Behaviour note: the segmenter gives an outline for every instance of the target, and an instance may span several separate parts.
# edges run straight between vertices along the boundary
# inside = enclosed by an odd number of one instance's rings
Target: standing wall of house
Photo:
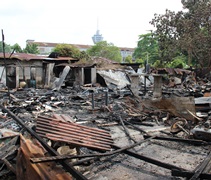
[[[84,76],[84,68],[82,68],[79,70],[79,74],[81,81],[81,85],[84,85],[84,79],[85,81]]]
[[[75,82],[75,84],[80,85],[88,84],[92,83],[90,84],[96,83],[97,80],[96,67],[92,68],[85,68],[81,67],[79,68],[74,68]]]
[[[74,68],[74,70],[75,80],[74,85],[83,85],[84,83],[84,68]]]
[[[54,77],[53,70],[55,63],[50,63],[46,65],[45,80],[44,79],[45,83],[44,81],[44,87],[48,88],[51,87],[52,78]]]
[[[36,85],[36,87],[42,87],[43,85],[43,81],[44,83],[42,76],[43,78],[43,70],[42,61],[38,60],[30,60],[32,61],[27,61],[21,62],[21,68],[20,66],[19,71],[20,77],[19,75],[19,80],[23,80],[25,75],[25,80],[30,88],[30,85],[31,87],[30,82],[31,80],[35,80],[34,82]]]
[[[0,84],[4,84],[2,85],[6,86],[6,74],[5,67],[4,66],[0,66]]]
[[[96,67],[92,68],[91,69],[91,83],[93,83],[91,84],[96,83],[97,72],[96,71]]]

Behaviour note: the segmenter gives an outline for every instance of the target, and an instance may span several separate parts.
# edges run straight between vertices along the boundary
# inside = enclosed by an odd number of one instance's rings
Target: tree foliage
[[[166,66],[172,68],[185,68],[187,66],[185,62],[186,58],[183,54],[182,56],[178,56],[174,58],[171,62],[167,63]]]
[[[121,56],[120,49],[112,44],[113,43],[108,43],[105,41],[101,41],[97,43],[93,46],[91,48],[87,49],[87,53],[91,56],[102,57],[112,60],[119,62],[121,62],[122,58]]]
[[[174,11],[166,10],[166,13],[163,15],[157,15],[156,13],[154,18],[150,23],[156,27],[155,35],[158,37],[158,42],[159,48],[161,52],[161,60],[164,62],[170,62],[174,57],[184,55],[188,57],[188,65],[200,65],[201,67],[206,66],[211,66],[211,33],[210,35],[211,27],[211,4],[209,0],[182,0],[182,2],[184,9],[176,13]]]
[[[22,50],[21,46],[17,43],[13,45],[12,48],[13,50],[14,48],[15,52],[19,53],[23,53],[23,48]]]
[[[40,54],[39,53],[38,45],[36,44],[27,44],[25,48],[23,50],[24,53],[36,54]]]
[[[133,56],[129,55],[125,58],[125,62],[128,63],[133,63],[132,57]]]
[[[5,52],[7,53],[11,53],[14,49],[16,53],[28,53],[35,54],[39,54],[38,45],[34,44],[27,44],[25,48],[22,49],[20,45],[17,43],[16,43],[13,45],[12,46],[5,43],[4,42],[5,46]],[[0,52],[3,52],[3,45],[1,41],[0,42]]]
[[[137,58],[140,59],[140,58],[144,60],[148,60],[149,63],[153,63],[160,58],[159,55],[159,51],[158,42],[155,36],[153,36],[153,33],[149,33],[145,34],[139,35],[139,38],[137,47],[134,52],[133,56],[137,59]]]
[[[80,50],[76,47],[72,45],[68,44],[59,44],[52,50],[55,52],[59,53],[61,57],[70,57],[80,59],[80,54],[81,54]]]
[[[5,51],[5,53],[9,53],[13,50],[11,50],[11,46],[8,44],[4,43]],[[0,52],[3,52],[3,44],[1,40],[0,43]]]
[[[140,67],[144,67],[144,65],[145,61],[143,59],[139,58],[135,60],[136,63],[140,63]]]

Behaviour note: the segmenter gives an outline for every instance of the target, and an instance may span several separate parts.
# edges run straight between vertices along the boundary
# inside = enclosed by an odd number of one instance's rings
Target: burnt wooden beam
[[[40,142],[45,149],[52,155],[59,155],[57,151],[56,151],[45,142],[37,133],[30,128],[25,125],[23,121],[12,112],[8,109],[4,107],[4,106],[0,104],[0,108],[7,113],[11,117],[20,125],[29,133]],[[59,163],[69,172],[77,179],[80,180],[87,180],[87,179],[82,173],[78,171],[71,165],[66,161],[60,161]]]
[[[51,161],[55,161],[67,159],[83,158],[92,157],[103,157],[112,155],[123,152],[128,149],[134,148],[135,147],[139,145],[152,139],[154,138],[152,137],[149,138],[144,140],[141,140],[141,141],[128,146],[123,147],[114,151],[109,152],[105,153],[92,154],[76,155],[64,155],[49,157],[32,158],[30,158],[30,161],[33,163],[38,163]]]
[[[13,153],[13,150],[15,146],[16,148],[16,144],[19,139],[19,138],[18,134],[17,136],[14,136],[2,138],[3,140],[10,139],[4,146],[3,145],[0,149],[0,164],[4,163],[2,161],[2,159],[6,157],[12,153]],[[7,159],[9,160],[13,157],[9,157]],[[11,139],[9,138],[13,138]]]
[[[148,133],[139,127],[138,127],[133,124],[129,122],[124,120],[124,123],[129,125],[133,127],[135,129],[143,133],[148,134]]]
[[[13,145],[9,147],[3,157],[1,157],[1,159],[10,171],[11,171],[15,174],[16,174],[16,170],[13,166],[7,159],[8,156],[12,154],[16,151],[17,151],[18,147],[14,145]]]
[[[203,171],[206,167],[210,161],[211,157],[211,151],[209,154],[199,166],[194,170],[194,174],[193,175],[190,179],[190,180],[194,180],[198,179],[198,178]]]
[[[157,136],[153,139],[160,140],[173,141],[177,142],[181,142],[195,145],[208,145],[211,144],[205,141],[199,140],[190,139],[186,139],[171,137],[165,137]],[[152,136],[146,135],[144,135],[144,138],[148,138]]]
[[[186,171],[184,171],[176,169],[172,169],[171,171],[171,175],[174,176],[181,177],[185,177],[189,179],[190,178],[195,174],[194,172]],[[203,179],[211,179],[211,174],[204,173],[202,172],[199,176],[198,178]]]
[[[161,167],[165,168],[170,170],[175,169],[182,171],[185,171],[185,169],[179,167],[163,162],[153,159],[149,157],[147,157],[143,155],[141,155],[130,150],[125,150],[122,152],[128,155],[136,158],[147,162]],[[122,147],[120,147],[113,145],[111,146],[116,149],[120,149]]]
[[[2,161],[6,164],[7,168],[11,171],[16,175],[16,170],[10,162],[5,158],[3,158]]]
[[[135,142],[136,144],[137,141],[133,138],[131,136],[123,121],[120,115],[119,117],[121,124],[125,131],[125,133],[129,138],[131,140]]]

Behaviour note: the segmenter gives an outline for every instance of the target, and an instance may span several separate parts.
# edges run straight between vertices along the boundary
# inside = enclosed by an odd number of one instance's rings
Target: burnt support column
[[[140,84],[140,78],[138,74],[134,74],[130,75],[131,84],[131,88],[130,86],[131,90],[135,96],[139,96],[139,90],[141,85]]]
[[[108,106],[109,102],[109,100],[108,89],[106,89],[105,94],[105,105]]]
[[[94,92],[92,92],[92,109],[93,111],[95,107],[94,96]]]
[[[153,96],[154,98],[158,98],[162,96],[162,75],[158,75],[160,74],[156,75],[153,75],[154,79],[154,85]]]

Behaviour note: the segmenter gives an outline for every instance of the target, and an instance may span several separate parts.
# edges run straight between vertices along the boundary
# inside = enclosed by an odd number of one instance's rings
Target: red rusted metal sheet
[[[65,122],[68,121],[67,115],[66,117],[62,116],[54,115],[54,118],[41,116],[38,116],[37,120],[37,124],[36,131],[40,136],[50,139],[54,141],[59,141],[69,143],[74,145],[81,146],[98,149],[103,150],[110,150],[113,143],[111,136],[107,131],[96,128],[95,128],[79,125],[75,123],[69,122]]]

